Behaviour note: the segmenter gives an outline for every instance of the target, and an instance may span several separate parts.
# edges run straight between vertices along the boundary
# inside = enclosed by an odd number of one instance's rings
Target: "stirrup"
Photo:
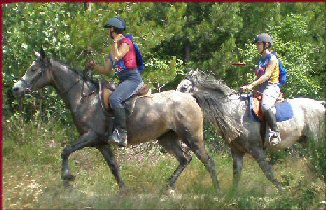
[[[120,147],[126,147],[127,145],[127,132],[125,131],[119,131],[119,129],[114,129],[114,130],[110,136],[109,135],[108,142],[110,144],[114,144],[119,146]]]
[[[273,146],[274,146],[280,143],[281,142],[280,133],[275,131],[270,131],[269,134],[269,143]]]

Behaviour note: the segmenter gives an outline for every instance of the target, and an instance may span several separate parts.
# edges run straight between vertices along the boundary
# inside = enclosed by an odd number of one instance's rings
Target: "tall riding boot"
[[[264,115],[268,125],[269,125],[271,132],[269,134],[269,142],[273,145],[275,145],[281,142],[281,140],[279,130],[276,122],[276,118],[274,113],[273,113],[271,109],[269,109],[264,112]]]
[[[109,135],[108,143],[113,143],[119,145],[117,146],[126,147],[127,145],[127,139],[126,120],[126,113],[124,108],[116,108],[118,109],[114,109],[114,124],[115,128],[110,137]]]

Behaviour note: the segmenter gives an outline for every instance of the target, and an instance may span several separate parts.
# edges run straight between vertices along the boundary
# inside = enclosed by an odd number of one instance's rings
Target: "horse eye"
[[[36,71],[36,68],[35,67],[31,67],[31,71],[34,72]]]

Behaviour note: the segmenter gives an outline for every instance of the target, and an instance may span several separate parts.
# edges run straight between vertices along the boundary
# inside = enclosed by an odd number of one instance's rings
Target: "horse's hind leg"
[[[176,157],[180,164],[169,179],[168,182],[168,187],[172,189],[176,188],[175,187],[176,181],[186,167],[192,159],[191,155],[183,150],[181,145],[177,138],[177,136],[173,131],[169,131],[163,135],[158,138],[158,143],[164,147],[168,152],[172,154]]]
[[[250,150],[250,153],[257,162],[267,178],[269,180],[280,190],[282,190],[282,187],[279,181],[275,178],[272,167],[267,161],[265,152],[262,147],[255,147]]]
[[[241,152],[236,149],[231,147],[231,152],[233,160],[233,190],[237,190],[241,174],[243,165],[243,161],[244,153]]]
[[[115,157],[113,153],[108,145],[99,145],[101,146],[97,146],[97,148],[102,154],[105,160],[109,166],[111,170],[111,171],[115,178],[117,182],[120,189],[120,190],[124,190],[125,189],[125,185],[121,177],[119,170],[119,168],[115,159]]]
[[[183,133],[185,134],[182,135],[181,133],[182,139],[187,145],[195,154],[199,160],[203,163],[210,174],[214,188],[218,191],[220,191],[219,182],[217,178],[217,174],[215,165],[214,161],[208,154],[205,148],[202,131],[200,132],[194,133],[196,132],[192,133],[187,129],[185,130],[190,132]]]

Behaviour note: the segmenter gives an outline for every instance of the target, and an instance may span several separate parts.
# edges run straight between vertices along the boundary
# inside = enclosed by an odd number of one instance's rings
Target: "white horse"
[[[233,187],[237,188],[242,170],[243,162],[243,157],[245,153],[250,153],[258,163],[260,167],[268,179],[279,189],[281,189],[281,184],[275,177],[271,166],[266,160],[266,155],[264,150],[264,146],[270,149],[274,149],[278,150],[287,148],[297,142],[305,142],[308,140],[325,140],[325,129],[324,125],[325,117],[325,102],[306,98],[301,98],[287,99],[291,106],[294,114],[293,118],[282,122],[277,123],[279,128],[282,141],[278,144],[273,146],[266,141],[264,145],[260,134],[261,123],[253,119],[250,112],[248,95],[240,95],[234,90],[225,85],[222,81],[215,80],[213,76],[205,75],[201,72],[197,70],[191,72],[189,76],[178,85],[177,90],[190,93],[197,99],[197,101],[204,111],[206,120],[210,121],[217,127],[225,141],[230,146],[233,159]]]

